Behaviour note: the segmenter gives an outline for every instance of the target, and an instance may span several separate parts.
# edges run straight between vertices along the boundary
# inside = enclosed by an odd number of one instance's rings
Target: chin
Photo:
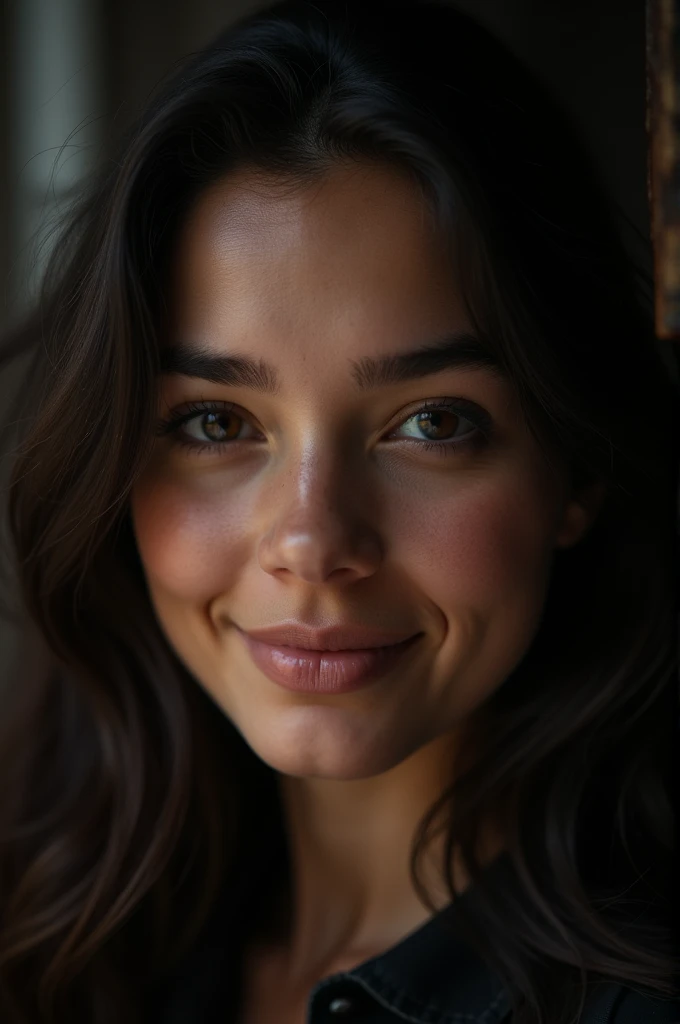
[[[369,778],[386,772],[414,752],[411,747],[400,749],[393,736],[389,744],[381,743],[374,730],[363,732],[356,729],[338,727],[338,723],[326,727],[318,721],[318,714],[296,716],[297,721],[289,722],[286,729],[282,724],[282,715],[277,716],[277,725],[265,733],[261,727],[252,729],[240,727],[241,734],[256,756],[277,772],[288,776],[332,779],[348,781]]]

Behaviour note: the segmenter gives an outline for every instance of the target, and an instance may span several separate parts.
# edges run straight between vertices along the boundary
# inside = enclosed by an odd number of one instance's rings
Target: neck
[[[412,843],[418,826],[426,811],[450,784],[452,772],[452,736],[442,736],[381,776],[349,781],[278,776],[291,859],[289,889],[283,898],[277,941],[286,965],[282,968],[290,985],[304,987],[329,974],[348,969],[388,949],[430,919],[432,912],[414,890],[409,868]],[[437,911],[451,901],[442,876],[445,831],[439,830],[420,863],[420,874]],[[464,891],[469,881],[458,858],[454,862],[456,892]],[[492,859],[500,847],[496,839],[487,841],[481,856],[483,862]]]

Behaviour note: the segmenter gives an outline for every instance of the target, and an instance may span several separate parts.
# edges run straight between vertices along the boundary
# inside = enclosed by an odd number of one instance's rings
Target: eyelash
[[[441,399],[426,402],[398,424],[394,429],[401,427],[420,413],[428,411],[451,411],[474,424],[478,428],[467,437],[454,441],[415,441],[419,446],[428,450],[436,450],[441,456],[455,453],[462,449],[473,449],[487,441],[491,432],[492,420],[488,413],[474,403],[464,399]],[[213,454],[218,448],[228,448],[233,441],[199,443],[194,440],[185,440],[179,433],[179,428],[184,424],[208,412],[235,413],[239,419],[247,419],[238,412],[238,406],[224,402],[201,402],[195,403],[189,402],[181,409],[175,410],[166,418],[159,421],[156,431],[157,436],[176,434],[171,443],[184,447],[193,455]]]

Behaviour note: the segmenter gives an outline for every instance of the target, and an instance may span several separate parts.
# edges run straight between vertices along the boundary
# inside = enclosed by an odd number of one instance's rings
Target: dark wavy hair
[[[9,547],[23,648],[5,691],[0,748],[0,1015],[4,1024],[141,1022],[144,999],[193,948],[221,892],[259,893],[266,913],[270,879],[285,877],[285,843],[274,778],[173,652],[152,610],[129,518],[129,494],[152,445],[168,266],[179,226],[198,193],[217,178],[244,167],[297,188],[319,181],[338,164],[374,162],[406,171],[438,228],[457,253],[458,278],[474,327],[508,371],[535,439],[566,462],[576,489],[604,482],[606,497],[593,527],[576,547],[557,551],[540,627],[525,657],[483,707],[483,738],[438,805],[426,810],[410,865],[420,895],[419,853],[442,820],[448,837],[444,875],[453,899],[452,851],[462,851],[475,887],[463,921],[469,940],[502,979],[512,997],[516,1024],[575,1024],[591,985],[604,979],[668,997],[676,992],[669,900],[673,848],[670,773],[677,668],[675,604],[679,386],[676,365],[653,334],[649,281],[624,252],[616,217],[574,131],[547,93],[492,35],[454,8],[411,0],[290,0],[241,20],[164,81],[114,157],[98,170],[59,235],[35,310],[3,341],[3,361],[28,360],[5,426],[11,470],[8,498]],[[478,829],[489,818],[502,823],[512,870],[500,892],[476,858]]]

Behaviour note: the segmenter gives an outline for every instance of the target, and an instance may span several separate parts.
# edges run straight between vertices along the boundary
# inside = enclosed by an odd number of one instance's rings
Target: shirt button
[[[349,1013],[353,1007],[351,1000],[343,997],[332,999],[329,1005],[329,1011],[334,1014],[341,1015]]]

